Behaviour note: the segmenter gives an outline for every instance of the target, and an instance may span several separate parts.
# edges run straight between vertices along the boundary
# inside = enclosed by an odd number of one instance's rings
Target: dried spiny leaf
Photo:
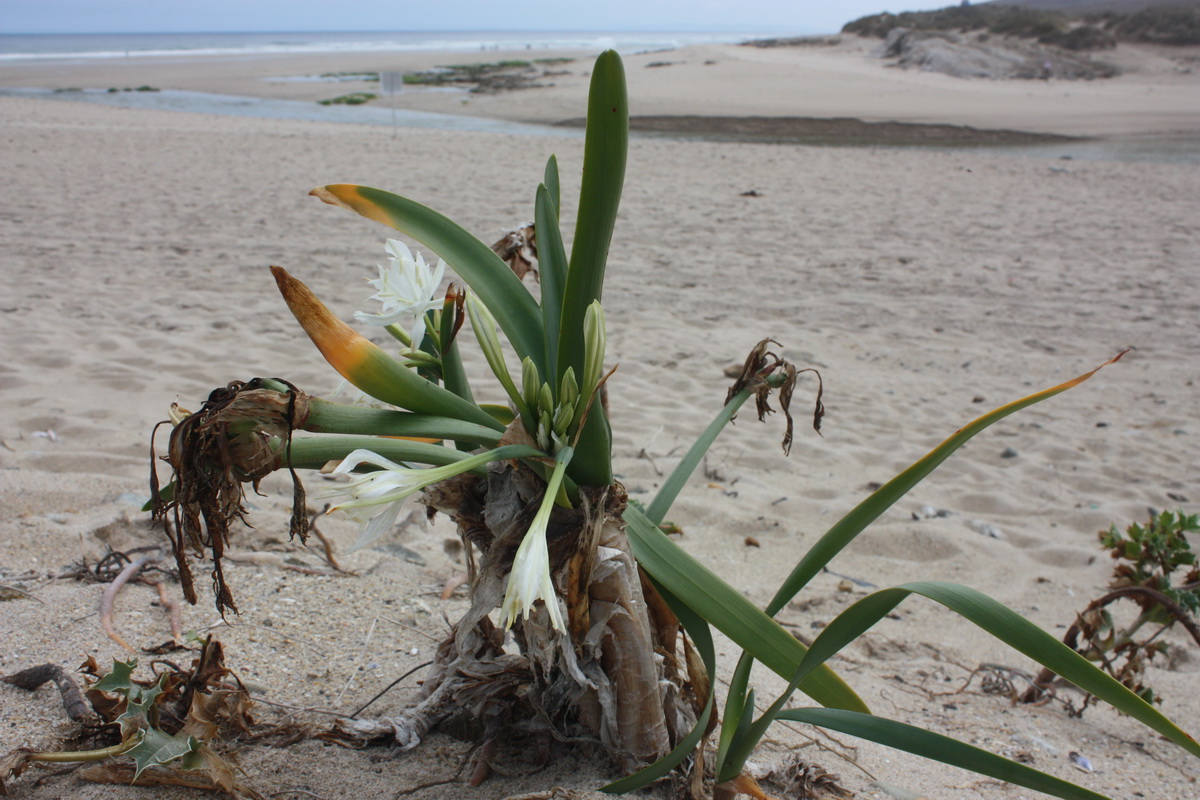
[[[799,800],[825,800],[829,798],[853,798],[855,794],[838,784],[839,777],[826,771],[817,765],[796,758],[773,768],[765,780],[780,788],[785,796]]]
[[[29,766],[35,751],[25,748],[19,748],[0,757],[0,796],[7,796],[7,791],[4,783],[6,779],[19,777]]]
[[[143,786],[179,786],[210,791],[222,791],[239,800],[266,800],[266,796],[238,781],[232,768],[208,748],[200,747],[196,754],[197,759],[203,762],[197,769],[185,771],[161,766],[145,771],[135,777],[135,766],[122,763],[107,763],[87,768],[77,773],[78,777],[91,782]]]

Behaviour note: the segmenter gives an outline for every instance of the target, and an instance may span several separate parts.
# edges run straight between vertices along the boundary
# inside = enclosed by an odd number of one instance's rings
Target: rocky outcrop
[[[893,28],[873,55],[886,59],[895,59],[894,66],[937,72],[964,78],[1021,79],[1063,79],[1074,80],[1112,77],[1119,73],[1115,67],[1083,56],[1018,40],[984,35]]]

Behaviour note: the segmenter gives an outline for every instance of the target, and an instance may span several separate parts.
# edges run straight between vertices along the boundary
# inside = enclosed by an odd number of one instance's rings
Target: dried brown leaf
[[[8,796],[4,781],[10,778],[19,777],[28,767],[32,762],[31,758],[35,751],[25,748],[18,748],[0,758],[0,796]]]
[[[537,269],[533,267],[533,260],[537,258],[535,225],[531,222],[508,232],[503,238],[492,244],[491,248],[501,259],[506,262],[517,277],[523,280],[526,274],[532,271],[536,280],[539,276]]]
[[[119,784],[141,786],[178,786],[213,792],[224,792],[239,800],[266,800],[266,796],[236,779],[234,770],[209,749],[202,747],[200,751],[205,763],[201,769],[187,771],[159,766],[146,769],[134,780],[135,768],[133,764],[110,762],[96,765],[79,771],[77,775],[82,779],[97,783]]]
[[[798,375],[809,371],[817,376],[818,388],[813,417],[813,428],[819,435],[821,422],[825,412],[822,401],[823,385],[819,372],[811,368],[800,370],[768,349],[770,345],[780,343],[768,338],[760,341],[749,353],[740,372],[727,392],[725,400],[726,405],[741,391],[748,391],[754,395],[758,420],[764,421],[766,416],[774,412],[769,403],[770,394],[773,389],[772,382],[768,380],[777,372],[782,372],[782,378],[774,380],[779,390],[779,403],[786,420],[786,426],[782,444],[785,454],[789,454],[793,439],[793,421],[790,411],[790,407]]]

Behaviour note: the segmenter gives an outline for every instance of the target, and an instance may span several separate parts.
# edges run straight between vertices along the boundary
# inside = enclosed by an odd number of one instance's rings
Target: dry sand
[[[779,424],[740,419],[671,512],[687,548],[760,605],[819,533],[866,494],[982,410],[1088,370],[1128,346],[1134,351],[1081,387],[1007,420],[977,438],[834,561],[834,571],[882,586],[929,578],[971,584],[1058,634],[1107,583],[1111,567],[1096,546],[1096,531],[1142,519],[1148,507],[1199,509],[1197,440],[1200,166],[1040,160],[993,155],[644,140],[634,142],[607,286],[615,467],[631,496],[646,500],[721,403],[728,381],[721,372],[766,335],[782,342],[787,358],[822,369],[828,409],[823,438],[801,429],[790,459],[778,452]],[[119,109],[0,97],[2,296],[0,582],[33,595],[0,594],[0,675],[47,661],[73,668],[89,653],[103,662],[126,655],[102,633],[95,613],[102,586],[51,577],[104,553],[160,541],[138,508],[146,497],[149,431],[174,400],[194,409],[212,387],[257,375],[282,376],[318,395],[337,383],[276,294],[266,266],[283,264],[346,318],[363,305],[387,230],[306,197],[312,185],[357,181],[399,191],[441,210],[486,240],[531,216],[533,188],[551,151],[560,157],[569,220],[582,157],[579,141],[374,128]],[[1086,85],[979,84],[888,71],[851,53],[717,49],[657,55],[688,63],[652,70],[629,58],[634,113],[795,114],[803,92],[805,114],[934,121],[1087,134],[1197,130],[1196,79],[1164,69]],[[268,701],[347,713],[429,655],[464,599],[439,600],[441,586],[462,567],[444,548],[450,526],[412,523],[375,548],[343,559],[356,577],[310,577],[272,567],[232,566],[230,580],[244,613],[223,626],[208,601],[184,611],[184,628],[217,632],[233,666]],[[1016,707],[963,682],[982,663],[1032,670],[1031,663],[930,602],[910,600],[833,663],[876,711],[963,739],[1117,798],[1197,798],[1198,763],[1155,735],[1102,707],[1073,720],[1056,707]],[[471,745],[440,734],[412,753],[354,752],[310,742],[282,750],[248,746],[240,756],[254,786],[278,798],[497,798],[563,787],[584,798],[613,774],[600,765],[567,757],[529,775],[530,761],[474,790],[454,781]],[[887,798],[875,781],[927,798],[1034,798],[1035,793],[812,729],[778,727],[756,758],[768,764],[796,748],[864,798]],[[157,65],[149,79],[112,77],[130,64],[3,67],[3,84],[90,86],[147,83],[254,95],[276,85],[249,79],[283,68],[267,59]],[[0,749],[54,746],[68,729],[52,687],[31,694],[0,684]],[[580,114],[582,87],[566,86],[470,101],[471,112],[547,121]],[[286,542],[287,483],[268,480],[238,547],[321,561]],[[824,574],[779,617],[806,636],[867,590]],[[20,798],[193,797],[191,791],[94,786],[34,769],[12,787]],[[1167,714],[1195,733],[1200,710],[1196,657],[1148,670]],[[117,628],[139,648],[169,638],[151,588],[133,585],[118,600]],[[372,707],[379,715],[398,711],[415,693],[413,678]],[[331,518],[320,523],[342,550],[354,539],[353,525]],[[287,75],[326,71],[332,58],[288,62]],[[757,675],[763,699],[780,687],[771,676]],[[1095,773],[1075,769],[1069,751],[1089,757]],[[905,87],[925,98],[924,106],[895,96]],[[726,670],[737,656],[728,643],[718,647]],[[329,718],[306,712],[296,717],[319,727]],[[949,515],[916,520],[925,505]],[[976,533],[985,522],[1004,538]]]

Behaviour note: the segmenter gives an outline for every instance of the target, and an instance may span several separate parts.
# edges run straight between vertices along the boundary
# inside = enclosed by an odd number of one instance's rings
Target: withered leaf
[[[773,383],[779,388],[779,403],[786,420],[785,433],[782,442],[784,453],[789,455],[793,439],[793,420],[789,410],[798,375],[808,371],[817,375],[818,385],[813,418],[813,428],[819,435],[821,422],[825,412],[822,400],[823,392],[823,382],[818,371],[812,368],[800,370],[768,349],[771,344],[779,345],[777,341],[768,338],[760,341],[749,353],[739,374],[727,392],[725,400],[726,405],[742,391],[747,391],[754,395],[758,419],[763,422],[767,415],[775,412],[768,403]],[[777,373],[782,374],[773,381],[768,380]]]
[[[538,280],[538,271],[533,266],[533,260],[537,258],[535,225],[530,222],[508,232],[503,238],[492,244],[491,248],[501,259],[506,262],[517,277],[523,280],[526,274],[531,271]]]

